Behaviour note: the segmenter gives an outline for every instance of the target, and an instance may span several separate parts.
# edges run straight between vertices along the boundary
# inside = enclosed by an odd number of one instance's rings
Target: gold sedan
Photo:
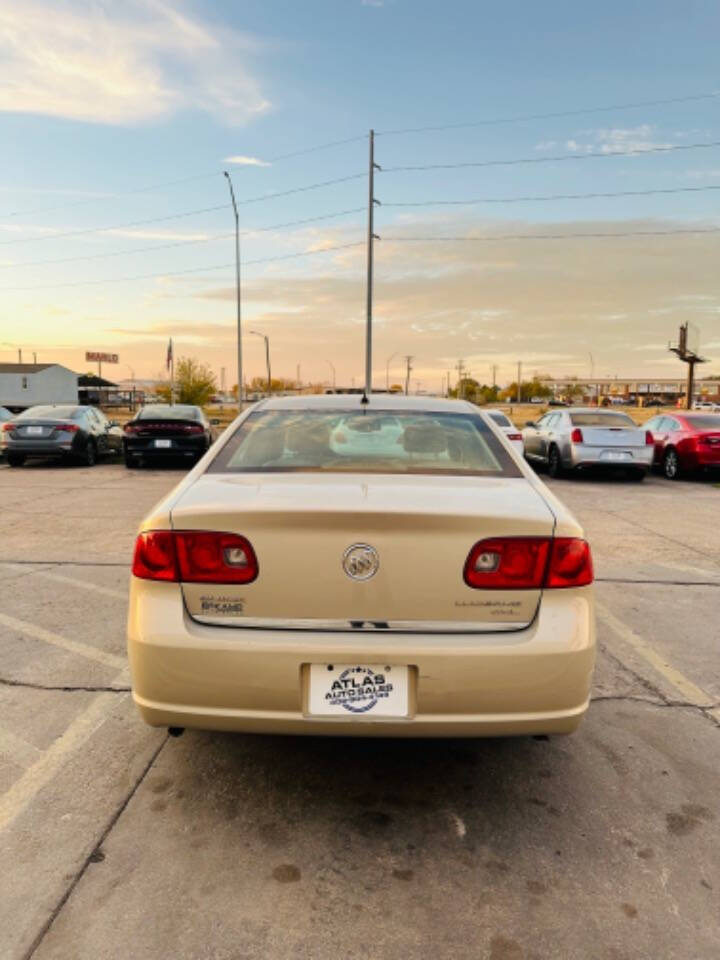
[[[470,404],[459,401],[372,395],[366,403],[355,395],[268,399],[242,414],[191,473],[143,522],[135,547],[128,622],[128,642],[134,698],[144,719],[151,725],[268,733],[380,736],[483,736],[569,733],[576,728],[588,706],[595,651],[592,560],[579,524],[522,460],[492,420]]]

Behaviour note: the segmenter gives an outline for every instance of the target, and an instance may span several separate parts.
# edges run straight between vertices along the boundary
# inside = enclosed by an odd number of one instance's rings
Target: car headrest
[[[447,451],[447,439],[446,432],[436,422],[426,424],[409,424],[405,429],[401,438],[402,445],[407,453],[422,453],[437,454]]]

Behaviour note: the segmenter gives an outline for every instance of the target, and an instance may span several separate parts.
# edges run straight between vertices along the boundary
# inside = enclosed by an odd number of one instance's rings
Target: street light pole
[[[243,374],[242,365],[241,315],[241,271],[240,248],[239,216],[232,181],[228,172],[223,171],[228,183],[235,219],[235,248],[236,270],[236,292],[237,314],[237,366],[238,388],[238,410],[242,411]]]
[[[332,371],[332,384],[334,390],[336,387],[336,372],[334,364],[329,360],[326,359],[325,363],[326,361],[330,367]]]
[[[268,396],[271,396],[271,370],[270,359],[269,340],[269,336],[255,331],[250,331],[251,335],[256,335],[264,339],[265,343],[266,362],[267,374],[267,384]]]
[[[397,356],[397,352],[395,352],[387,359],[386,364],[386,389],[389,393],[389,367],[392,360]]]

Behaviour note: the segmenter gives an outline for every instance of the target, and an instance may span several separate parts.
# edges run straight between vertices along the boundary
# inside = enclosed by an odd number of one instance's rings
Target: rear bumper
[[[651,468],[654,454],[654,447],[648,445],[638,448],[620,448],[616,451],[608,448],[591,446],[584,444],[571,444],[569,448],[565,459],[566,465],[572,468],[605,468],[609,469],[628,468],[641,469],[647,471]],[[629,454],[629,458],[619,459],[611,459],[609,455],[613,453],[624,453]]]
[[[78,443],[71,438],[65,440],[12,440],[5,443],[2,448],[3,454],[14,453],[25,456],[62,456],[74,454],[79,448]]]
[[[132,580],[127,638],[135,701],[145,721],[152,725],[263,733],[358,736],[496,736],[571,732],[577,727],[588,705],[596,649],[592,587],[547,592],[531,626],[513,633],[459,634],[366,634],[255,630],[203,626],[187,617],[178,584]],[[366,715],[321,719],[306,715],[306,674],[310,662],[407,664],[412,666],[411,715],[405,720],[372,719]]]
[[[196,439],[172,439],[172,446],[168,448],[154,446],[154,440],[143,439],[123,440],[125,452],[134,456],[152,458],[177,458],[187,456],[197,457],[205,453],[207,446],[204,436]]]

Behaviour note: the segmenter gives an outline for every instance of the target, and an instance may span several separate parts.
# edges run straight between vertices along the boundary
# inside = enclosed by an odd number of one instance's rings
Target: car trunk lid
[[[524,478],[500,478],[364,475],[205,474],[183,493],[170,514],[175,530],[215,530],[240,534],[250,541],[258,557],[259,575],[253,583],[242,585],[182,584],[188,613],[202,622],[260,627],[321,629],[472,630],[521,628],[535,617],[541,590],[476,590],[464,584],[463,569],[469,551],[478,540],[502,536],[552,536],[555,519],[539,491]],[[361,543],[375,549],[379,567],[367,580],[353,579],[343,567],[348,549]]]

